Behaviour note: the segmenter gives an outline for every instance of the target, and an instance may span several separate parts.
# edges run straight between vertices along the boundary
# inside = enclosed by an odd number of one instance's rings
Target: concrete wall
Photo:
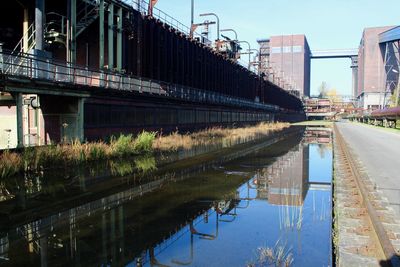
[[[13,148],[17,147],[17,134],[16,111],[16,107],[14,106],[0,106],[0,149]]]

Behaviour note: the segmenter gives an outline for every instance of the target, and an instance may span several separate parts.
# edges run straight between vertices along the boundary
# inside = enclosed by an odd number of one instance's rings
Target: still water
[[[107,172],[99,167],[85,168],[79,172],[75,170],[60,171],[58,177],[41,181],[24,177],[19,180],[2,182],[2,200],[0,204],[0,266],[247,266],[284,266],[285,262],[295,266],[331,266],[331,227],[332,223],[331,208],[332,154],[330,134],[328,130],[299,128],[268,138],[237,145],[173,162],[174,155],[144,158],[132,168],[129,163],[120,162],[108,163]]]

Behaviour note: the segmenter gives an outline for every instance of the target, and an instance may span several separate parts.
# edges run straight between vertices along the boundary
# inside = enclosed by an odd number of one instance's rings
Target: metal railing
[[[104,90],[108,89],[149,94],[169,97],[186,101],[211,104],[226,105],[255,109],[254,108],[271,111],[280,111],[278,106],[260,103],[216,92],[199,89],[176,84],[172,84],[156,80],[148,79],[135,76],[103,70],[94,70],[72,64],[68,62],[63,62],[44,58],[30,54],[22,53],[18,55],[14,55],[6,52],[0,52],[0,71],[7,77],[24,78],[28,78],[32,80],[40,80],[49,81],[58,84],[64,83],[69,85],[93,87]]]
[[[153,7],[153,17],[172,27],[188,36],[190,35],[190,28],[173,17],[169,15],[163,11],[155,7]],[[147,14],[148,12],[148,7],[149,5],[147,1],[141,0],[123,0],[123,2],[127,4],[132,6],[135,10],[137,10],[143,14]],[[195,38],[199,38],[200,42],[208,46],[212,46],[212,41],[206,38],[202,35],[196,32],[193,32],[193,37]]]

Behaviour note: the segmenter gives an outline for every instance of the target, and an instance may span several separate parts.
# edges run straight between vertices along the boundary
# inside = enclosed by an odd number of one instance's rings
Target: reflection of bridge
[[[328,182],[309,182],[308,185],[308,190],[315,191],[331,191],[332,187],[332,183]]]

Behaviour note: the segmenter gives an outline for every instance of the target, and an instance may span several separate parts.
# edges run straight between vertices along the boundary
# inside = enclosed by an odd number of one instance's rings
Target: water
[[[8,186],[14,197],[0,203],[0,211],[7,211],[0,221],[0,266],[22,265],[29,266],[189,266],[245,266],[250,263],[260,266],[260,252],[269,248],[274,252],[283,251],[282,260],[293,260],[292,266],[331,266],[331,200],[332,152],[329,132],[298,129],[289,131],[277,137],[234,146],[173,163],[166,159],[143,158],[137,165],[144,168],[131,175],[125,175],[133,170],[127,162],[117,162],[114,172],[97,167],[79,172],[66,179],[64,174],[55,182],[27,182],[23,184],[40,184],[40,188],[23,197],[15,187]]]

